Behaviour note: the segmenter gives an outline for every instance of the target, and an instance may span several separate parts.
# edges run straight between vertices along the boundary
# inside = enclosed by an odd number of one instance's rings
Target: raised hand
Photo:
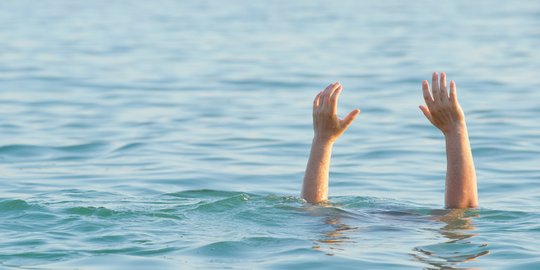
[[[356,109],[352,111],[343,119],[339,119],[337,116],[337,107],[339,96],[342,90],[342,85],[338,82],[326,86],[326,89],[318,93],[313,103],[313,124],[315,135],[315,139],[320,140],[333,142],[344,133],[346,129],[350,126],[353,121],[360,112],[360,110]]]
[[[454,81],[450,81],[450,92],[447,91],[446,74],[443,72],[439,81],[438,75],[435,71],[432,76],[432,93],[430,93],[430,88],[427,80],[423,81],[422,87],[424,99],[427,106],[419,106],[421,110],[429,121],[446,135],[465,127],[465,121],[464,114],[458,102],[457,98],[456,85]]]
[[[337,118],[337,107],[339,96],[342,90],[342,86],[337,82],[329,85],[325,90],[318,93],[313,103],[313,114],[314,136],[304,178],[301,196],[309,203],[319,203],[327,200],[328,194],[328,181],[331,153],[334,142],[339,138],[351,124],[361,110],[356,109],[351,112],[343,119]]]
[[[463,111],[460,106],[457,99],[456,86],[454,81],[450,81],[450,92],[447,91],[446,78],[446,74],[442,73],[439,81],[438,73],[434,72],[432,78],[432,89],[431,94],[428,81],[423,81],[422,86],[424,99],[427,106],[420,106],[420,108],[428,120],[436,127],[441,130],[445,137],[446,146],[447,166],[445,200],[445,204],[447,208],[473,208],[478,206],[478,200],[475,168],[469,141],[467,128]]]

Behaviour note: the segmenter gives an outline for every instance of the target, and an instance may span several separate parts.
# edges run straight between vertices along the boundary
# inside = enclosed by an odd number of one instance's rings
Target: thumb
[[[360,110],[358,109],[356,109],[352,111],[342,120],[342,124],[345,129],[349,127],[360,112]]]
[[[432,117],[430,112],[428,108],[424,106],[420,105],[419,108],[423,113],[428,120],[432,123]]]

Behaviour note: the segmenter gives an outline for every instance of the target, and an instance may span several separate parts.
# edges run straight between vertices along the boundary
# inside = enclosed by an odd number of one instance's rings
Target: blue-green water
[[[25,1],[0,1],[0,269],[303,269],[540,269],[540,263],[540,90],[540,4],[536,1],[275,1]],[[419,83],[434,71],[446,71],[457,83],[461,104],[466,112],[478,176],[480,209],[465,211],[443,211],[445,160],[443,138],[425,119],[417,107],[422,101]],[[337,79],[345,86],[340,105],[341,113],[359,106],[363,113],[334,147],[329,206],[310,206],[298,197],[312,135],[310,106],[317,91]]]

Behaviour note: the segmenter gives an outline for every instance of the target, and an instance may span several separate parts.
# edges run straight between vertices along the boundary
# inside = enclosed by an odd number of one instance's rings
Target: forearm
[[[333,143],[327,140],[321,140],[314,137],[311,149],[310,156],[308,161],[304,178],[302,192],[301,196],[309,203],[318,203],[327,200],[328,196],[328,183],[330,162]]]
[[[476,176],[474,163],[473,159],[466,125],[464,123],[453,131],[445,135],[446,142],[447,164],[446,189],[445,202],[447,208],[474,208],[478,206]]]

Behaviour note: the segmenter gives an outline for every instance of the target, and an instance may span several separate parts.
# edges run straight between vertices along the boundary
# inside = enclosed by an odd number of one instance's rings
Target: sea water
[[[21,1],[0,2],[0,269],[525,269],[540,269],[540,71],[540,4],[536,1],[148,1]],[[442,134],[428,123],[416,106],[422,103],[421,80],[430,78],[432,71],[444,71],[457,82],[459,98],[467,118],[478,177],[480,208],[471,210],[444,210],[445,149]],[[311,102],[317,92],[333,81],[340,81],[344,87],[339,106],[340,116],[357,107],[363,111],[334,147],[330,179],[330,201],[323,205],[308,205],[298,196],[312,137]]]

